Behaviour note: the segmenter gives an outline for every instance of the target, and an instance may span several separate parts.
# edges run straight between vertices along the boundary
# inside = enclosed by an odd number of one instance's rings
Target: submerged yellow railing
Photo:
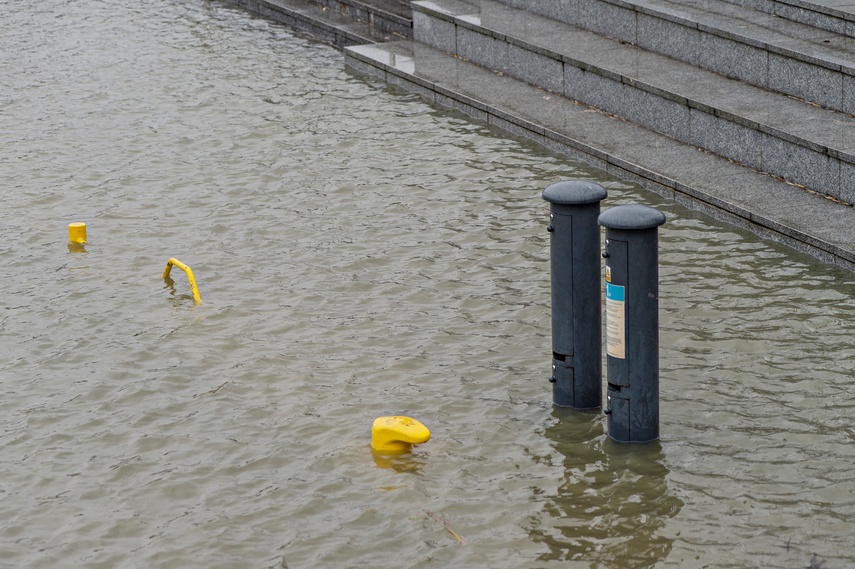
[[[177,267],[186,273],[195,303],[197,305],[201,303],[201,299],[195,279],[191,268],[186,265],[175,258],[170,258],[167,262],[163,275],[164,279],[170,278],[170,273],[173,265]]]

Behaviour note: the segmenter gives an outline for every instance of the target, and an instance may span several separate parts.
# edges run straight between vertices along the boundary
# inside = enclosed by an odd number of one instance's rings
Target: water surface
[[[855,431],[852,426],[853,275],[709,219],[575,162],[345,71],[341,54],[332,48],[219,3],[204,1],[0,0],[0,182],[3,273],[0,292],[0,558],[4,567],[621,567],[802,567],[823,562],[827,569],[855,564]],[[627,203],[655,205],[669,216],[661,231],[661,442],[624,447],[606,439],[602,414],[552,409],[548,378],[551,360],[547,207],[539,195],[549,183],[577,178],[598,180],[610,190],[606,207]],[[372,419],[385,414],[408,414],[428,424],[434,438],[411,454],[391,460],[373,456],[367,444]],[[194,306],[186,280],[177,269],[168,283],[160,275],[171,256],[193,267],[204,303]],[[83,253],[66,248],[66,225],[86,221],[90,238]]]

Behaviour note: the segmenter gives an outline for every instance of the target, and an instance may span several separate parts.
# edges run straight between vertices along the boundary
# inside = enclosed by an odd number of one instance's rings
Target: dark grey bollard
[[[553,384],[553,403],[558,406],[579,409],[592,409],[602,405],[602,390],[601,288],[600,283],[600,230],[597,224],[600,208],[599,202],[607,197],[607,192],[601,185],[586,181],[567,181],[551,185],[544,190],[543,199],[551,203],[550,224],[548,229],[551,233],[550,245],[551,263],[553,376],[549,379]]]
[[[606,228],[606,248],[603,255],[606,259],[607,369],[607,400],[605,412],[608,416],[608,435],[618,442],[648,442],[659,438],[658,246],[658,227],[666,221],[665,215],[656,209],[638,205],[626,205],[610,209],[599,216],[599,224]]]

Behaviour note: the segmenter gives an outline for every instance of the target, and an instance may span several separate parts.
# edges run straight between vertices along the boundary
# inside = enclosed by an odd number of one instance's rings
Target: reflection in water
[[[411,453],[393,454],[383,454],[371,449],[370,451],[375,464],[379,469],[391,469],[398,473],[420,474],[427,460],[423,455]]]
[[[557,561],[576,560],[588,562],[591,567],[640,568],[651,567],[667,557],[674,541],[659,532],[682,508],[683,503],[668,492],[665,478],[669,471],[664,465],[664,456],[660,442],[635,445],[627,445],[616,443],[603,434],[603,422],[595,414],[555,408],[552,415],[558,420],[546,430],[546,436],[553,441],[555,451],[563,456],[564,477],[556,495],[547,499],[546,515],[537,520],[531,538],[548,546],[549,551],[539,557],[539,561]]]
[[[517,569],[583,567],[763,567],[855,567],[855,446],[852,428],[855,316],[854,277],[717,223],[559,157],[375,83],[345,74],[340,53],[213,1],[165,0],[77,2],[5,2],[0,25],[0,73],[10,88],[0,91],[0,152],[6,192],[0,214],[6,270],[0,282],[0,373],[5,395],[0,401],[0,539],[3,567],[280,567],[301,568],[414,567]],[[662,208],[669,220],[661,236],[661,393],[663,446],[622,447],[605,440],[602,416],[553,411],[546,375],[549,358],[548,210],[542,188],[570,177],[598,180],[609,189],[609,207],[638,202]],[[430,422],[435,438],[419,452],[376,463],[369,454],[366,433],[352,427],[384,414],[407,411]],[[164,261],[174,255],[199,269],[205,303],[195,307],[187,282],[163,283]],[[66,251],[65,224],[84,218],[96,232],[83,254]]]

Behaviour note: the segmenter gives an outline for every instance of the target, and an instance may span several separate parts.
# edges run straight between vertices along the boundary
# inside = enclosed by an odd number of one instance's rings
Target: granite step
[[[855,119],[843,113],[829,110],[699,68],[695,66],[563,23],[486,0],[478,6],[454,0],[440,0],[414,3],[414,39],[500,73],[504,73],[573,100],[579,101],[693,146],[848,203],[855,203]]]
[[[807,100],[835,110],[855,115],[855,38],[721,0],[581,0],[544,2],[540,0],[500,0],[503,4],[617,39],[758,86]],[[481,10],[490,10],[489,2],[482,2]],[[849,26],[842,26],[844,31],[853,32]]]
[[[354,0],[227,0],[227,1],[259,16],[309,33],[318,38],[340,47],[393,40],[412,37],[412,22],[408,4],[406,10],[395,4],[382,6],[378,0],[359,1]]]
[[[620,178],[636,181],[649,189],[718,218],[751,230],[763,237],[783,243],[827,261],[855,270],[855,210],[728,160],[607,114],[554,93],[452,56],[418,42],[399,41],[345,48],[345,64],[353,71],[375,76],[387,83],[420,95],[432,103],[459,111],[511,133],[531,139],[547,148],[585,161]]]

